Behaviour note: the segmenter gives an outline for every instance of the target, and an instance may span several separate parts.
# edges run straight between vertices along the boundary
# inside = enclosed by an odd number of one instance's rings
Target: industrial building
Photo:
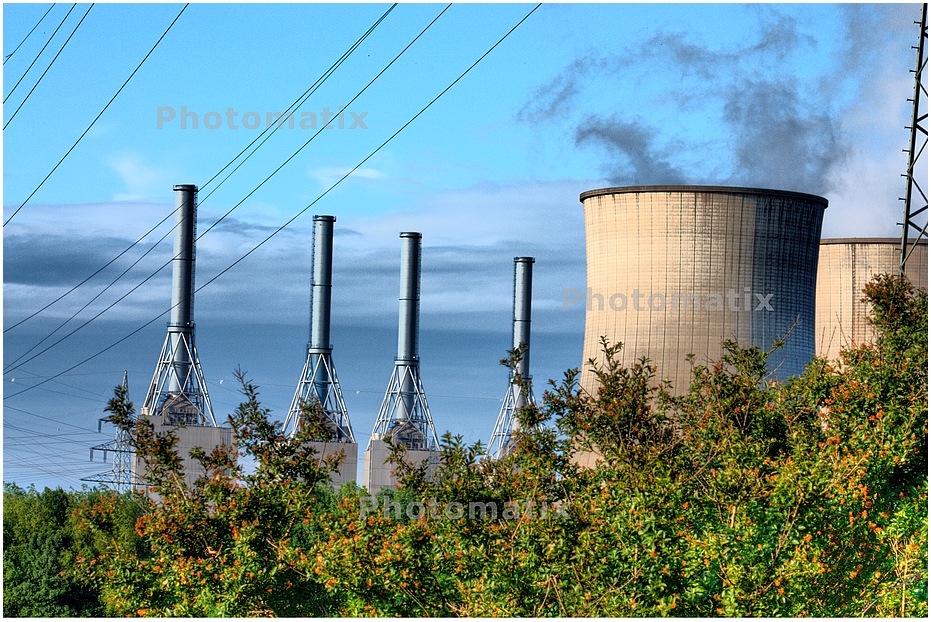
[[[178,440],[176,449],[182,461],[186,485],[192,485],[197,478],[205,474],[202,466],[190,456],[190,451],[197,446],[208,454],[221,445],[233,445],[232,428],[219,426],[215,418],[195,345],[195,326],[193,318],[197,205],[197,186],[186,184],[174,186],[176,201],[174,251],[172,263],[172,304],[167,336],[143,405],[138,417],[146,417],[153,425],[157,435],[173,434]],[[146,485],[146,466],[141,456],[136,455],[133,463],[133,484],[144,489]]]
[[[690,186],[640,186],[599,189],[581,193],[586,228],[587,290],[564,298],[564,304],[586,304],[586,316],[581,387],[594,392],[595,378],[588,360],[603,360],[600,339],[624,343],[620,361],[628,366],[647,356],[657,368],[657,382],[668,378],[673,394],[683,394],[689,385],[693,367],[720,359],[724,339],[769,350],[777,340],[785,338],[784,346],[770,357],[770,367],[776,379],[800,373],[814,354],[815,286],[823,212],[829,202],[821,197],[795,192],[732,187]]]
[[[869,306],[863,299],[863,287],[877,274],[898,274],[900,262],[902,242],[900,238],[847,238],[821,240],[816,296],[815,331],[816,354],[834,361],[839,356],[841,349],[871,342],[877,333],[868,322]],[[905,265],[905,275],[913,285],[927,289],[928,282],[927,238],[918,241]],[[915,240],[910,240],[908,245],[915,244]]]
[[[431,414],[422,383],[419,369],[420,359],[418,354],[421,257],[421,233],[404,231],[400,235],[402,241],[400,281],[398,351],[391,377],[369,442],[363,456],[363,484],[370,492],[375,493],[386,487],[393,487],[397,482],[394,472],[395,466],[387,460],[390,449],[386,440],[388,438],[407,447],[406,461],[418,464],[427,461],[429,473],[439,465],[439,445]]]
[[[332,434],[331,439],[320,439],[309,442],[319,457],[323,458],[342,452],[344,456],[339,472],[330,474],[332,483],[335,488],[346,482],[355,482],[358,459],[358,449],[332,357],[333,347],[330,341],[330,327],[332,288],[333,242],[335,217],[330,215],[314,215],[313,272],[311,291],[311,306],[310,339],[307,349],[307,358],[285,422],[285,432],[293,437],[302,425],[305,414],[304,407],[309,404],[317,404],[322,408],[323,424]]]
[[[499,459],[508,454],[512,447],[512,434],[519,429],[519,421],[517,415],[521,408],[535,403],[531,385],[530,364],[530,338],[532,295],[532,273],[534,257],[514,257],[514,281],[512,335],[512,351],[520,351],[520,358],[510,372],[507,392],[503,401],[486,453],[488,458]]]

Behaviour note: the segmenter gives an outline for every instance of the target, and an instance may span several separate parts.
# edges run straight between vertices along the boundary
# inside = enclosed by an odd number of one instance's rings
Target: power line
[[[336,61],[300,96],[283,112],[283,117],[294,110],[296,110],[329,78],[388,16],[399,3],[394,3],[385,13]],[[271,130],[267,138],[229,174],[231,175],[263,145],[265,141],[281,127],[278,123],[268,126],[231,160],[205,183],[199,188],[203,190],[207,187],[264,135]],[[199,201],[202,203],[230,177],[228,175],[219,185]]]
[[[343,181],[375,155],[392,140],[418,118],[466,75],[480,62],[486,57],[535,11],[542,5],[538,4],[531,11],[448,86],[407,122],[373,151],[314,200],[282,225],[249,251],[199,287],[194,292],[198,292],[234,267],[283,230],[312,207]]]
[[[96,402],[101,400],[105,401],[109,399],[109,394],[102,395],[88,389],[69,384],[57,379],[56,378],[53,382],[64,387],[84,392],[94,397]],[[43,377],[26,370],[20,370],[22,373],[29,374],[29,380],[38,379],[43,378]],[[81,396],[72,394],[64,394],[79,398],[90,399],[85,396]],[[14,382],[16,378],[11,378],[9,382]]]
[[[154,51],[171,29],[189,5],[189,2],[180,10],[178,14],[152,47],[146,55],[103,108],[75,142],[58,162],[26,199],[3,224],[4,228],[38,191],[76,147],[105,112]]]
[[[18,363],[21,365],[25,364],[35,359],[64,341],[111,309],[171,263],[171,259],[124,295],[108,306],[99,313],[82,324],[72,331],[39,352],[35,354],[21,363],[18,362],[40,344],[38,344],[22,355],[7,367],[4,371],[9,372],[17,367],[13,367]],[[229,210],[219,219],[213,223],[197,237],[198,240],[219,224],[224,219],[247,200],[305,148],[327,127],[324,125],[294,153]],[[452,4],[448,5],[381,70],[374,78],[347,103],[344,107],[348,107],[359,97],[405,53],[449,8]],[[344,58],[349,54],[356,45],[365,39],[381,22],[390,12],[390,8],[357,42],[344,56]],[[264,141],[249,155],[251,156],[265,141]],[[41,343],[51,336],[51,334],[42,339]],[[229,174],[231,175],[239,168],[238,166]],[[78,314],[74,314],[68,321],[73,318]],[[300,105],[300,97],[296,105]],[[272,135],[270,133],[265,140],[266,140]],[[333,67],[339,66],[334,64]],[[52,334],[58,330],[57,328]],[[80,313],[83,309],[77,312]]]
[[[242,199],[202,233],[198,237],[202,237],[240,206],[283,168],[326,129],[327,124],[323,124],[309,139]],[[347,108],[357,99],[400,58],[452,5],[449,4],[373,78],[342,108]],[[244,160],[229,174],[231,175],[247,160]],[[256,149],[261,147],[261,143]]]
[[[68,11],[65,16],[39,52],[27,68],[26,70],[10,91],[4,98],[3,103],[5,104],[9,98],[26,76],[58,32],[76,6],[76,2]]]
[[[370,159],[418,118],[495,49],[540,7],[542,3],[536,5],[514,26],[442,91],[400,128],[373,151],[314,200],[249,251],[195,290],[195,293],[200,291],[241,262],[307,211]],[[143,330],[163,316],[168,311],[163,311],[144,324],[115,342],[57,374],[41,382],[4,397],[5,399],[17,396],[71,371],[108,351],[119,344]]]
[[[28,411],[10,406],[4,406],[4,409],[8,409],[39,418],[50,421],[59,425],[65,425],[76,429],[82,432],[88,432],[94,430],[88,430],[72,424]]]
[[[61,343],[97,319],[121,302],[153,278],[166,267],[174,261],[174,256],[154,272],[149,275],[142,281],[133,287],[119,298],[92,317],[67,334],[28,359],[19,364],[21,366],[33,360]],[[154,319],[151,323],[166,313],[162,312]],[[12,371],[8,369],[5,373]],[[55,375],[50,378],[55,378]]]
[[[29,92],[14,112],[8,121],[4,124],[3,129],[5,130],[25,104],[28,99],[38,86],[72,38],[82,24],[84,20],[95,5],[92,3],[54,57],[45,70],[40,76]]]
[[[288,109],[289,111],[292,108],[296,109],[304,101],[318,89],[335,71],[351,54],[355,50],[374,30],[387,16],[397,5],[397,3],[395,3],[351,46],[326,72],[319,78],[315,82],[311,87],[306,90],[303,95],[296,100]],[[138,244],[153,231],[159,226],[163,223],[173,214],[177,211],[177,207],[175,211],[165,217],[157,224],[145,234],[124,250],[118,255],[92,274],[79,283],[57,298],[40,309],[31,314],[18,322],[7,328],[3,332],[5,333],[13,329],[32,318],[38,315],[67,296],[86,283],[92,278],[98,274],[103,270],[110,265],[120,257]],[[215,179],[244,153],[264,134],[270,129],[267,126],[266,129],[248,145],[235,157],[226,165],[217,172],[207,183],[208,184],[212,182]],[[210,194],[214,191],[232,175],[239,167],[261,147],[271,134],[268,135],[256,149],[252,151],[246,159],[242,162],[216,187],[205,198],[200,200],[201,205],[205,199],[209,198]],[[53,169],[42,183],[37,187],[17,210],[10,217],[7,221],[7,224],[16,214],[29,200],[38,190],[45,182],[51,174],[55,169]],[[38,344],[22,355],[27,354],[53,334],[63,326],[68,323],[66,322],[57,328],[50,334]],[[206,231],[202,232],[198,239],[219,223],[219,219],[218,221],[212,224]],[[185,6],[175,19],[175,22],[181,14],[188,5]],[[220,219],[221,220],[230,214],[233,211],[231,210]],[[272,130],[272,134],[279,128],[275,127]],[[173,22],[168,28],[169,30],[174,23],[174,20]],[[83,134],[78,140],[78,142],[83,138]],[[18,360],[10,364],[11,365],[15,364]],[[117,280],[122,276],[122,274],[115,280]],[[69,152],[65,154],[66,158],[71,149]],[[117,281],[114,280],[111,284],[111,285]],[[165,35],[163,33],[162,37],[163,39]],[[146,62],[144,58],[142,62]],[[68,321],[74,317],[73,315]],[[158,269],[161,270],[164,266]],[[58,163],[60,166],[61,161]],[[161,39],[160,37],[159,41],[160,43]],[[156,42],[156,46],[159,44]],[[118,90],[117,94],[118,96],[119,92]],[[97,119],[95,119],[94,122],[95,123]],[[91,126],[92,128],[93,124],[92,122]],[[87,131],[86,129],[85,133],[86,135]],[[133,76],[131,74],[130,78]],[[114,99],[116,96],[114,94]],[[104,112],[102,110],[101,114]],[[91,128],[89,126],[88,130]],[[72,150],[74,147],[72,145]],[[62,157],[62,162],[64,159]],[[148,58],[148,55],[145,57]],[[106,287],[109,288],[109,285]],[[154,45],[153,48],[154,51]]]
[[[55,5],[54,2],[36,24],[10,54],[6,55],[3,61],[3,65],[7,64],[6,63],[25,42],[37,28],[42,22],[48,14],[54,7]]]

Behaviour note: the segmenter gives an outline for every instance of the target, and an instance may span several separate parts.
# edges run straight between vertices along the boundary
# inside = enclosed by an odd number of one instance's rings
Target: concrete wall
[[[687,354],[695,354],[694,364],[705,364],[720,358],[724,339],[768,349],[799,320],[783,347],[769,361],[777,378],[799,373],[814,354],[815,281],[823,211],[828,202],[823,198],[799,193],[741,188],[686,186],[610,188],[581,194],[585,214],[588,289],[577,304],[587,304],[581,387],[594,391],[595,380],[587,360],[603,360],[599,339],[606,335],[610,342],[624,342],[621,361],[629,366],[645,355],[658,367],[657,379],[669,378],[675,394],[687,391],[693,364],[686,361]]]
[[[192,425],[180,427],[164,424],[161,417],[141,415],[147,417],[154,427],[156,434],[163,435],[170,431],[178,438],[176,450],[183,463],[185,485],[192,486],[196,479],[204,475],[205,471],[199,462],[190,457],[190,451],[196,447],[201,447],[208,455],[221,444],[232,445],[232,428]],[[133,482],[141,482],[145,480],[145,464],[141,457],[136,455],[134,461]],[[139,489],[145,489],[140,484]]]
[[[387,461],[389,453],[389,446],[382,440],[372,440],[363,455],[363,476],[366,480],[362,483],[370,493],[375,494],[385,487],[396,488],[397,480],[393,473],[395,465]],[[439,463],[439,455],[437,451],[421,450],[408,450],[406,460],[418,465],[425,460],[429,462],[428,474],[433,475]]]
[[[877,273],[898,274],[901,238],[822,239],[818,269],[816,303],[816,327],[815,334],[817,354],[832,360],[838,357],[841,349],[853,345],[871,342],[876,336],[875,330],[868,324],[869,304],[860,301],[863,297],[863,288]],[[928,288],[928,267],[927,244],[926,239],[912,253],[906,265],[906,276],[915,286]]]
[[[314,441],[307,444],[316,449],[318,458],[328,457],[341,451],[345,452],[345,457],[341,465],[339,473],[331,474],[331,478],[334,488],[338,489],[343,483],[356,481],[356,477],[358,462],[358,444],[354,443],[337,443],[333,442],[325,443],[321,441]]]

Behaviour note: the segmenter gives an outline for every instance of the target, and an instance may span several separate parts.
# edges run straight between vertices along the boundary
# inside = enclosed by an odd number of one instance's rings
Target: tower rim
[[[615,194],[671,192],[687,192],[696,193],[754,195],[779,196],[802,199],[822,204],[823,209],[828,207],[828,199],[817,195],[793,191],[758,188],[730,186],[690,185],[664,185],[650,186],[644,185],[642,186],[625,186],[601,188],[582,192],[579,199],[583,204],[586,199],[595,197]]]

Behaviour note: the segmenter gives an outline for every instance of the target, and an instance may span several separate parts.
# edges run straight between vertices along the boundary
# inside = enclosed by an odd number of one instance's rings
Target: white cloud
[[[181,176],[176,169],[158,167],[145,162],[142,156],[134,152],[126,151],[111,155],[107,160],[107,164],[116,171],[121,178],[128,191],[114,194],[114,201],[141,201],[145,200],[156,201],[165,195],[164,189],[171,186]]]
[[[322,186],[327,187],[331,186],[352,170],[351,167],[325,167],[310,170],[310,175],[319,182]],[[350,177],[359,179],[374,180],[384,179],[388,176],[381,171],[371,168],[359,168],[351,173]]]

